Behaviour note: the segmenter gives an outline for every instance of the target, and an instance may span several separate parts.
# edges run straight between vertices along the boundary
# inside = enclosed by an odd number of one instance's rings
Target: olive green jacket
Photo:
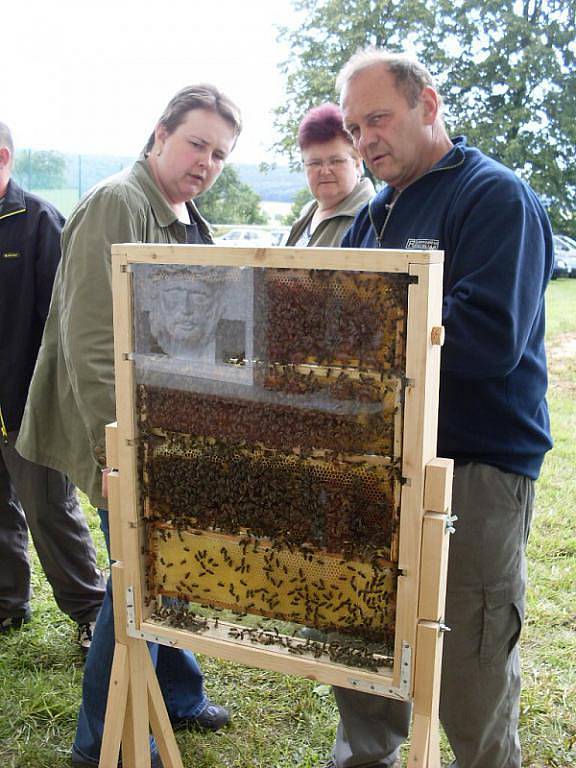
[[[308,246],[338,247],[357,213],[376,193],[371,181],[367,178],[362,178],[351,192],[338,206],[332,214],[318,225],[313,233]],[[302,215],[293,225],[286,242],[286,246],[294,246],[308,226],[318,207],[318,203],[314,201],[305,208]]]
[[[27,459],[63,472],[81,489],[85,491],[95,506],[107,506],[101,494],[101,470],[106,466],[105,449],[105,424],[115,421],[115,400],[111,268],[111,245],[115,243],[186,243],[186,230],[157,187],[145,159],[141,157],[130,170],[105,181],[90,192],[77,206],[66,223],[62,235],[62,258],[56,275],[50,308],[16,448]],[[197,221],[202,238],[212,242],[208,226],[192,204],[188,204],[190,216]]]

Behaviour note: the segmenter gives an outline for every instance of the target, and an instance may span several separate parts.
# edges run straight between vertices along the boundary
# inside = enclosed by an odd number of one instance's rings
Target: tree
[[[220,176],[212,188],[198,198],[197,203],[199,210],[206,219],[214,224],[236,223],[253,224],[266,224],[268,220],[267,215],[259,209],[260,197],[249,186],[241,181],[235,169],[230,165],[225,167]]]
[[[62,153],[52,150],[44,151],[21,150],[16,153],[14,168],[14,173],[17,180],[29,189],[58,189],[66,186],[66,159]]]
[[[471,143],[512,168],[533,186],[544,201],[556,229],[576,234],[576,156],[573,149],[576,142],[576,4],[571,0],[407,0],[401,3],[396,0],[294,0],[295,9],[306,14],[298,30],[283,29],[281,35],[290,44],[291,54],[282,67],[287,79],[287,99],[277,111],[277,126],[283,135],[276,148],[288,154],[294,164],[296,157],[296,129],[305,110],[323,101],[335,99],[334,82],[339,69],[357,49],[371,44],[397,51],[406,50],[418,56],[436,77],[447,106],[446,121],[452,133],[466,133]]]
[[[313,197],[308,187],[303,187],[296,193],[289,213],[283,217],[282,222],[285,226],[291,226],[299,217],[303,208]]]

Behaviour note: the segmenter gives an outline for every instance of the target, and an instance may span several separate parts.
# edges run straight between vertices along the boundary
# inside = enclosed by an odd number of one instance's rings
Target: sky
[[[53,149],[68,153],[137,155],[169,99],[179,88],[194,83],[211,82],[234,100],[242,110],[244,130],[230,159],[232,163],[286,162],[269,150],[276,137],[273,128],[273,111],[285,98],[284,79],[277,66],[288,54],[287,46],[278,42],[278,26],[296,22],[297,16],[289,0],[171,0],[151,2],[147,0],[30,0],[4,3],[0,20],[2,64],[0,71],[0,120],[10,125],[17,148]]]

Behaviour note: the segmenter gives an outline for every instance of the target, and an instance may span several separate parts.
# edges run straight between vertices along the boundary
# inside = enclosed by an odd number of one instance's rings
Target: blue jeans
[[[102,741],[108,690],[115,644],[111,582],[109,578],[104,600],[98,616],[91,646],[86,661],[83,683],[83,696],[78,718],[77,728],[73,751],[89,762],[98,763]],[[185,650],[149,643],[149,649],[170,719],[193,718],[203,710],[207,701],[203,688],[203,676],[193,654]],[[110,552],[108,518],[108,512],[100,508],[99,514],[109,556]]]

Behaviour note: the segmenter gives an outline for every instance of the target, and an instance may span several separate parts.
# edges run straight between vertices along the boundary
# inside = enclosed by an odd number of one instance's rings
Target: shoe
[[[190,728],[199,728],[204,730],[217,731],[226,726],[230,720],[230,714],[227,709],[209,700],[201,711],[196,717],[188,718],[183,718],[172,721],[172,726],[174,731]]]
[[[84,656],[87,655],[91,645],[95,625],[95,621],[84,623],[78,623],[78,629],[77,640],[81,651]]]
[[[29,622],[32,616],[28,613],[20,617],[0,617],[0,634],[7,634],[13,631],[20,630],[24,624]]]
[[[73,747],[71,755],[71,764],[76,768],[98,768],[99,763],[88,760],[77,753]],[[151,754],[151,768],[163,768],[163,764],[158,753]],[[117,768],[122,768],[122,763],[119,759],[117,766]]]

